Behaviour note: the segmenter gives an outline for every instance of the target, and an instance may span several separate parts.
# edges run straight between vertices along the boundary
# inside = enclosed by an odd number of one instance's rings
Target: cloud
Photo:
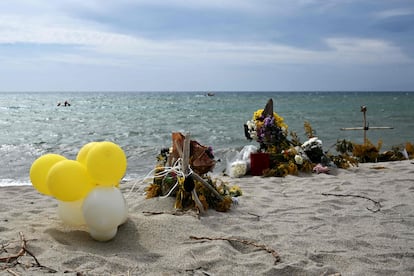
[[[0,44],[66,45],[63,51],[44,52],[38,58],[44,61],[50,61],[66,63],[93,64],[120,66],[132,66],[136,63],[140,64],[147,61],[161,63],[165,62],[210,64],[217,63],[232,65],[311,64],[321,64],[326,63],[351,64],[402,63],[412,62],[398,47],[387,41],[375,39],[365,39],[354,37],[330,37],[323,40],[327,47],[321,50],[311,50],[279,43],[215,41],[198,39],[186,39],[174,40],[152,39],[102,30],[99,25],[89,25],[84,22],[70,21],[70,25],[64,17],[59,24],[50,24],[47,18],[40,17],[22,18],[10,16],[0,19]]]
[[[114,6],[143,5],[180,7],[186,9],[218,9],[243,11],[256,10],[265,10],[275,6],[273,1],[265,1],[231,0],[227,1],[211,0],[192,1],[188,0],[174,0],[170,1],[154,0],[120,0],[119,2],[83,1],[76,0],[71,2],[57,2],[46,9],[58,11],[49,15],[23,14],[12,13],[0,17],[0,45],[15,45],[15,51],[19,51],[19,45],[30,45],[39,46],[40,50],[32,56],[25,56],[26,52],[21,51],[16,59],[29,62],[36,61],[75,64],[89,64],[121,67],[130,66],[138,66],[144,63],[158,66],[163,64],[214,65],[232,66],[239,65],[245,66],[254,65],[271,66],[281,64],[382,64],[408,63],[413,61],[394,42],[379,38],[368,39],[355,36],[326,34],[322,37],[316,33],[314,39],[324,46],[317,49],[309,49],[297,42],[294,46],[288,42],[257,40],[235,40],[230,37],[220,40],[200,36],[196,38],[189,36],[178,39],[156,36],[149,38],[139,34],[123,33],[116,28],[111,28],[108,22],[100,23],[85,17],[73,17],[74,11],[64,12],[71,7],[80,10],[89,9],[107,14]],[[286,11],[298,9],[310,6],[327,7],[322,2],[315,0],[295,1],[277,1],[278,9]],[[411,10],[391,9],[377,13],[376,17],[385,18],[409,14]],[[39,4],[35,10],[41,10],[45,7]],[[3,62],[9,57],[2,56]],[[58,45],[56,50],[50,49]],[[47,46],[42,52],[42,46]]]
[[[402,63],[404,64],[414,62],[409,57],[404,54],[400,48],[386,41],[376,39],[354,38],[330,38],[325,41],[332,51],[327,55],[333,63],[335,60],[339,63],[357,64],[395,64]]]
[[[126,5],[147,6],[170,7],[178,7],[184,9],[199,9],[197,10],[208,9],[242,11],[251,11],[264,10],[270,5],[272,5],[272,0],[261,0],[257,1],[245,0],[228,0],[224,1],[220,0],[199,0],[195,1],[191,0],[171,0],[167,1],[163,0],[123,0],[122,3]],[[111,4],[119,5],[119,1],[115,1]],[[100,4],[103,3],[100,1],[96,1]]]
[[[389,9],[374,13],[374,17],[378,19],[386,19],[396,17],[405,16],[409,16],[414,14],[414,10],[410,9],[396,8],[398,9]]]
[[[365,6],[361,8],[352,6],[352,0],[336,1],[304,0],[298,1],[202,0],[198,1],[174,0],[168,1],[158,0],[80,1],[10,1],[0,2],[0,59],[2,74],[9,81],[11,89],[21,84],[19,80],[13,82],[13,78],[33,80],[24,85],[31,89],[38,87],[50,90],[50,80],[54,80],[57,89],[97,89],[97,87],[119,89],[123,87],[162,90],[199,89],[213,84],[228,89],[238,87],[242,89],[281,88],[283,84],[290,89],[312,89],[311,84],[319,88],[328,74],[333,81],[329,84],[335,89],[347,87],[351,81],[344,81],[344,75],[355,76],[369,88],[375,77],[364,79],[365,75],[374,76],[391,72],[388,79],[382,78],[384,83],[399,83],[403,76],[396,68],[410,68],[414,65],[410,44],[403,44],[399,33],[385,36],[382,28],[372,29],[372,21],[383,23],[390,19],[407,18],[408,10],[375,8],[382,11],[375,14]],[[298,74],[309,81],[297,82]],[[71,75],[76,75],[76,81],[72,81]]]
[[[17,44],[21,43],[44,44],[69,45],[94,45],[107,42],[107,41],[123,35],[120,35],[99,30],[98,26],[85,22],[62,17],[56,20],[47,16],[15,16],[2,16],[0,19],[0,44]]]

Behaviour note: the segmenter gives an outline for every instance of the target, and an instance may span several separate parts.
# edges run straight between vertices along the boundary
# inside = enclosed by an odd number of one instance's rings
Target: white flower
[[[254,140],[257,140],[258,139],[257,132],[256,131],[253,131],[249,132],[250,137]]]
[[[254,121],[247,121],[246,125],[248,126],[249,130],[256,130],[256,125]]]
[[[296,164],[301,165],[303,164],[303,159],[301,155],[295,155],[295,159],[294,157]]]
[[[247,163],[244,161],[236,161],[232,163],[230,169],[230,177],[238,178],[245,175],[247,171]]]
[[[258,136],[257,137],[257,132],[256,123],[254,121],[250,120],[246,122],[247,128],[248,128],[248,132],[250,136],[253,140],[257,140]]]
[[[317,148],[322,148],[322,141],[317,138],[319,137],[314,137],[312,138],[311,138],[307,141],[302,144],[302,148],[306,151]]]
[[[309,139],[310,144],[311,143],[315,143],[318,139],[318,137],[313,137]]]

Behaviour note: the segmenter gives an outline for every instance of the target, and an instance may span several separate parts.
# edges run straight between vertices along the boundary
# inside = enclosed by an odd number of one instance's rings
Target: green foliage
[[[352,142],[345,139],[341,140],[338,140],[336,144],[336,151],[342,154],[348,154],[353,152],[353,144]]]

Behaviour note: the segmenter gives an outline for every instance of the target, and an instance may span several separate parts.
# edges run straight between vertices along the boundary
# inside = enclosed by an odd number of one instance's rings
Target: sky
[[[0,0],[0,91],[414,91],[414,0],[104,0]]]

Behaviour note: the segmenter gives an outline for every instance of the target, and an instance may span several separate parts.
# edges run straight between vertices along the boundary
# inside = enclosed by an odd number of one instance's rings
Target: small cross
[[[363,127],[357,127],[341,128],[341,130],[364,130],[364,145],[368,144],[367,143],[367,141],[366,132],[370,129],[393,129],[393,127],[369,127],[369,123],[367,123],[366,116],[367,108],[364,104],[364,106],[361,106],[361,112],[363,112]]]

